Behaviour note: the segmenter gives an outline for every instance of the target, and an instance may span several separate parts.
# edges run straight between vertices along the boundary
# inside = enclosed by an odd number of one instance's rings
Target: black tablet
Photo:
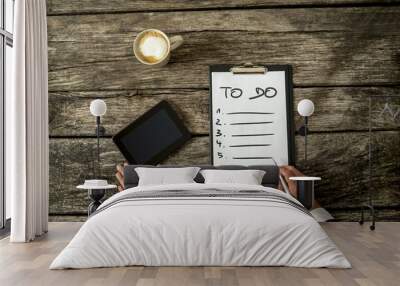
[[[191,134],[167,101],[162,101],[156,105],[113,137],[113,141],[130,164],[150,164],[154,165],[159,163],[174,151],[180,147],[191,138]]]

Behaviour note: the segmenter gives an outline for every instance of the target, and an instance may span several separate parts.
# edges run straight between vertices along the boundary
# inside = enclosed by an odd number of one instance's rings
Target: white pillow
[[[261,185],[264,176],[266,172],[261,170],[218,170],[213,169],[209,170],[203,170],[200,172],[204,178],[206,184],[213,183],[231,183],[238,184],[257,185]]]
[[[173,184],[177,184],[194,183],[194,179],[201,168],[197,167],[192,167],[170,168],[154,168],[138,167],[134,169],[138,175],[139,179],[138,186],[158,185]]]

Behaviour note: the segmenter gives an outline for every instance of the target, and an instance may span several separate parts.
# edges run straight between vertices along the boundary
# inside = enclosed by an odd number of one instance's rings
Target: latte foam
[[[163,59],[168,52],[168,43],[165,38],[161,35],[153,32],[146,33],[148,34],[143,35],[139,42],[139,49],[142,59],[150,63],[155,63]]]

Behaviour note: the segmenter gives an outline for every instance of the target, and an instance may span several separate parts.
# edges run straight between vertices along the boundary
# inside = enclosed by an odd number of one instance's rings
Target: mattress
[[[103,203],[99,208],[84,224],[72,240],[51,264],[50,269],[109,267],[140,265],[149,266],[277,266],[351,268],[349,262],[308,211],[296,199],[276,189],[260,186],[232,184],[193,184],[166,185],[135,187],[114,195]]]

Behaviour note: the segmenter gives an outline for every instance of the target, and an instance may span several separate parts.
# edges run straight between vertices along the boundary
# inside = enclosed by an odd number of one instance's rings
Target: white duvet
[[[258,186],[219,184],[195,184],[154,186],[148,187],[136,187],[117,194],[105,201],[100,208],[110,204],[109,207],[89,218],[72,240],[51,264],[49,269],[105,267],[136,265],[157,266],[278,266],[351,268],[350,264],[313,217],[289,205],[260,199],[232,198],[157,198],[134,201],[124,201],[113,204],[119,198],[132,192],[175,190],[203,190],[207,188],[230,190],[256,189],[286,197],[293,201],[297,201],[288,195],[275,189]]]

